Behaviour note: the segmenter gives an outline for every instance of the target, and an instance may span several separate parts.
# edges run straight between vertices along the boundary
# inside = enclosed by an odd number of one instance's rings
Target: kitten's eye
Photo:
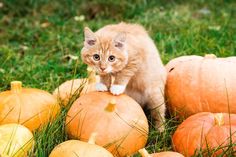
[[[95,61],[99,61],[100,60],[100,56],[97,54],[95,54],[94,53],[93,58]]]
[[[115,56],[111,55],[111,57],[110,55],[108,59],[110,62],[114,62],[115,60]]]

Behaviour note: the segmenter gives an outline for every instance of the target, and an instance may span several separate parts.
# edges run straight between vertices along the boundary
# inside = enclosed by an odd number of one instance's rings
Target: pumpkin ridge
[[[186,103],[186,96],[185,98],[186,94],[185,96],[184,92],[182,92],[182,96],[181,96],[184,100]],[[183,81],[181,81],[180,85],[180,89],[183,89],[184,85],[183,86]],[[187,104],[183,104],[183,108],[185,108],[185,105]],[[183,65],[182,67],[181,71],[183,69]],[[185,112],[184,114],[186,114]]]
[[[208,92],[204,89],[209,88],[204,81],[208,78],[203,77],[205,76],[203,75],[202,75],[205,69],[204,68],[207,63],[206,61],[207,61],[210,59],[209,58],[203,59],[200,63],[200,69],[199,74],[198,74],[200,79],[198,81],[200,85],[199,84],[200,95],[199,93],[200,101],[199,106],[202,106],[200,107],[199,107],[198,112],[202,111],[207,112],[209,112],[211,109],[211,107],[208,101],[208,100],[205,99],[205,98],[207,94],[206,92]],[[215,59],[214,57],[213,59]]]

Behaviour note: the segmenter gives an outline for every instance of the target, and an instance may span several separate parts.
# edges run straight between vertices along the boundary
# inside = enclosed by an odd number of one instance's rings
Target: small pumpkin
[[[92,134],[88,142],[89,143],[77,140],[69,140],[62,143],[55,147],[49,156],[50,157],[113,157],[113,155],[108,151],[104,148],[95,144],[95,139],[96,133]]]
[[[228,149],[230,142],[235,143],[236,141],[236,134],[235,136],[236,128],[236,114],[218,113],[202,112],[189,117],[180,125],[178,127],[173,136],[173,143],[174,149],[182,154],[187,157],[189,157],[202,150],[202,152],[209,150],[212,152],[215,148],[216,151],[212,153],[214,157],[220,154],[224,151]],[[233,148],[235,151],[236,147],[234,144]]]
[[[142,156],[143,157],[185,157],[183,155],[176,152],[169,151],[161,152],[157,153],[149,154],[145,148],[141,149],[140,148],[139,152]]]
[[[13,124],[9,124],[1,125],[0,128],[0,156],[17,157],[27,157],[27,152],[31,151],[33,147],[34,142],[33,135],[29,129],[21,125],[11,123]]]
[[[236,87],[234,83],[236,82],[236,57],[222,58],[217,58],[214,54],[209,54],[204,57],[198,56],[185,56],[177,58],[172,60],[166,65],[166,69],[168,70],[168,74],[166,86],[166,94],[167,100],[170,105],[170,109],[183,117],[187,117],[196,113],[201,112],[212,112],[216,113],[220,112],[231,113],[236,113]]]
[[[95,85],[97,81],[98,83],[100,79],[99,76],[96,75],[94,70],[91,70],[93,69],[89,67],[87,70],[89,74],[89,77],[87,78],[78,79],[74,79],[67,81],[63,83],[57,88],[54,90],[53,95],[56,98],[64,105],[67,105],[70,99],[75,95],[79,93],[82,95],[83,94],[91,91],[95,91]]]
[[[108,150],[115,156],[121,157],[132,154],[138,151],[139,149],[144,147],[147,141],[148,133],[148,124],[147,119],[142,109],[138,103],[134,100],[128,96],[124,94],[117,96],[112,95],[108,92],[91,92],[83,95],[76,100],[70,109],[67,116],[66,121],[67,124],[66,127],[67,132],[70,138],[77,139],[84,141],[88,141],[89,135],[93,132],[97,132],[97,138],[96,143],[99,145],[104,147]]]
[[[56,99],[49,93],[45,91],[37,89],[29,88],[22,88],[22,82],[18,81],[15,81],[11,82],[11,88],[9,91],[5,91],[0,93],[0,124],[17,123],[24,125],[32,131],[33,131],[38,128],[42,125],[50,121],[56,114],[59,111],[60,107],[57,103]]]

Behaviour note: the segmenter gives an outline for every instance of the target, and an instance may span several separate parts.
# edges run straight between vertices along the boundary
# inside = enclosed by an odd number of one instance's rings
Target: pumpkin
[[[11,88],[9,91],[5,91],[0,93],[0,124],[14,123],[18,123],[23,125],[30,129],[32,131],[33,131],[38,128],[42,125],[50,121],[56,114],[59,110],[60,106],[57,103],[56,99],[49,93],[45,91],[37,89],[29,88],[22,88],[22,83],[19,81],[15,81],[11,82]]]
[[[77,140],[69,140],[62,143],[55,147],[49,156],[50,157],[113,157],[113,155],[108,151],[104,148],[95,144],[95,136],[97,135],[92,134],[88,142],[89,143]]]
[[[180,125],[178,127],[173,136],[173,145],[175,150],[183,154],[187,157],[194,155],[194,153],[199,153],[200,149],[204,154],[204,151],[211,150],[209,151],[217,150],[213,154],[213,156],[217,156],[227,149],[230,143],[230,138],[234,144],[236,141],[236,134],[235,136],[236,128],[236,114],[218,113],[202,112],[189,117]],[[232,149],[236,148],[235,144]],[[231,139],[230,137],[231,134]]]
[[[70,138],[77,139],[84,141],[88,141],[89,135],[93,132],[97,132],[97,138],[96,143],[99,145],[104,147],[108,150],[115,156],[122,156],[130,155],[134,153],[140,149],[144,147],[147,141],[148,133],[148,124],[147,119],[142,109],[138,103],[134,100],[128,96],[124,94],[117,96],[112,95],[108,92],[90,92],[79,97],[74,103],[68,112],[66,120],[66,129],[68,134]]]
[[[53,95],[56,98],[64,105],[67,105],[70,99],[74,97],[73,96],[80,93],[81,95],[88,92],[93,91],[95,91],[95,86],[96,82],[99,82],[100,78],[95,73],[95,71],[91,70],[93,69],[89,67],[87,70],[89,74],[89,77],[87,78],[78,79],[74,79],[67,81],[63,83],[57,88],[54,90]]]
[[[21,125],[11,123],[13,124],[9,124],[1,125],[0,128],[0,156],[17,157],[27,157],[27,151],[28,153],[31,149],[32,150],[34,142],[33,137],[33,135],[29,129]]]
[[[166,86],[166,94],[167,100],[170,105],[170,110],[176,113],[182,117],[187,117],[193,114],[200,112],[211,112],[216,113],[220,112],[231,113],[236,113],[236,88],[235,84],[236,80],[236,57],[222,58],[217,58],[214,54],[209,54],[204,57],[198,56],[185,56],[174,59],[169,62],[166,66],[168,73],[167,81]]]
[[[140,148],[139,152],[142,156],[143,157],[185,157],[183,155],[176,152],[168,151],[157,153],[149,154],[145,148],[141,149]]]

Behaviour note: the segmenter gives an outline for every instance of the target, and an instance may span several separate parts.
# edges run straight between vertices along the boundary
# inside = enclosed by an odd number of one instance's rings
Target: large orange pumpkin
[[[27,157],[27,153],[32,150],[34,142],[33,135],[29,129],[21,125],[12,123],[13,124],[9,124],[1,125],[0,128],[0,156],[7,157],[5,156],[14,157]]]
[[[185,56],[174,59],[169,62],[166,66],[168,73],[166,88],[166,94],[168,103],[169,102],[171,110],[183,116],[187,117],[190,115],[200,112],[212,112],[217,113],[217,112],[236,113],[236,84],[235,86],[236,78],[236,57],[222,58],[218,58],[214,55],[206,55],[205,57],[195,56]]]
[[[94,135],[92,135],[89,140],[88,143],[77,140],[69,140],[62,143],[55,147],[49,156],[50,157],[113,157],[113,155],[108,151],[104,148],[95,144],[95,140]]]
[[[212,152],[213,149],[217,150],[213,154],[213,156],[216,156],[227,150],[229,145],[233,143],[234,144],[236,143],[236,114],[218,113],[202,112],[189,117],[179,126],[173,136],[173,145],[175,150],[181,153],[185,155],[183,156],[189,157],[201,150],[203,153],[208,151]],[[236,150],[235,144],[232,149]]]
[[[142,109],[138,103],[128,96],[123,94],[118,96],[114,96],[108,92],[90,92],[79,97],[74,103],[70,109],[66,121],[67,125],[67,132],[71,138],[79,139],[83,141],[87,141],[89,137],[92,132],[97,132],[97,138],[96,143],[101,146],[105,147],[107,149],[115,156],[122,156],[130,155],[134,153],[145,146],[147,140],[148,134],[148,124],[147,119]]]
[[[95,91],[95,85],[97,81],[98,83],[100,79],[91,68],[88,68],[87,70],[89,74],[89,77],[87,78],[78,79],[74,79],[67,81],[63,83],[57,88],[55,89],[53,93],[54,97],[56,97],[63,105],[67,105],[70,99],[77,94],[83,94],[91,91]]]
[[[22,83],[18,81],[15,81],[11,82],[11,88],[9,91],[5,91],[0,93],[0,124],[14,123],[18,123],[23,125],[27,127],[32,131],[33,131],[38,128],[42,125],[48,122],[51,118],[55,116],[58,111],[59,111],[60,107],[57,103],[56,99],[49,93],[45,91],[37,89],[29,88],[22,88]]]
[[[161,152],[157,153],[149,154],[145,148],[141,149],[140,148],[139,152],[142,156],[143,157],[185,157],[183,155],[176,152],[169,151]]]

